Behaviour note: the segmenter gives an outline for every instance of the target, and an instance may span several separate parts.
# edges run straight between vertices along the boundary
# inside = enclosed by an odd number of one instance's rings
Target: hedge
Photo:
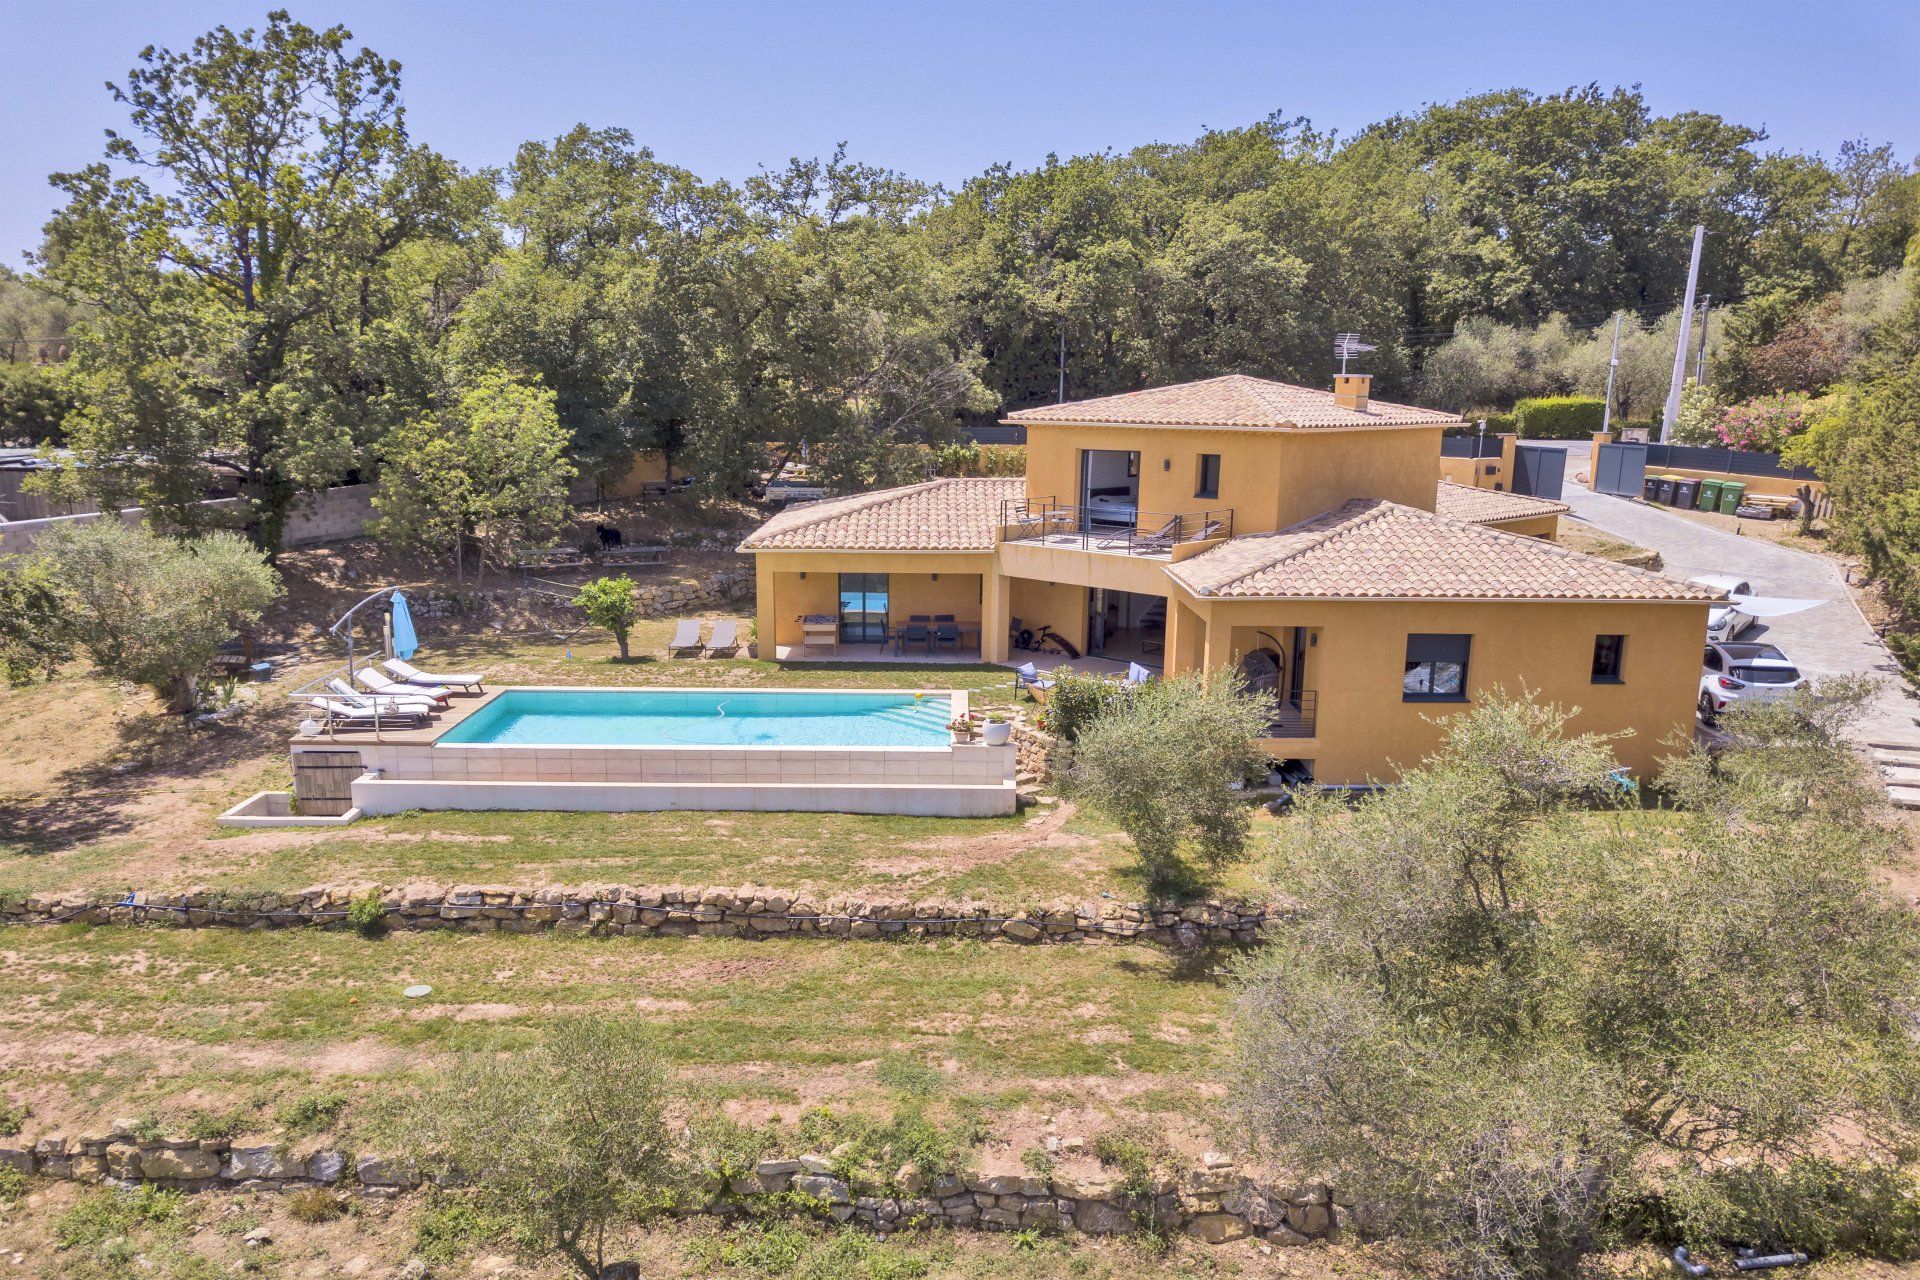
[[[1604,401],[1590,397],[1562,396],[1519,399],[1514,408],[1513,415],[1518,433],[1522,438],[1541,439],[1580,439],[1600,430],[1604,419]]]

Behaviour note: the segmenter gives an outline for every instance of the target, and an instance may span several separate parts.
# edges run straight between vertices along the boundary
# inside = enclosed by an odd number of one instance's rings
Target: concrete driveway
[[[1853,734],[1863,744],[1904,749],[1920,758],[1920,706],[1896,663],[1854,604],[1839,567],[1826,557],[1715,529],[1644,503],[1594,492],[1574,482],[1573,476],[1585,467],[1586,444],[1569,451],[1564,497],[1574,517],[1614,536],[1661,552],[1665,573],[1678,579],[1709,572],[1735,574],[1750,580],[1759,595],[1823,599],[1826,603],[1794,615],[1755,623],[1740,639],[1765,639],[1778,645],[1810,677],[1863,673],[1880,680],[1879,693]]]

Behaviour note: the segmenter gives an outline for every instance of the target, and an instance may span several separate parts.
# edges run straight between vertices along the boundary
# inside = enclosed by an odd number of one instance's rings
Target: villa
[[[1263,748],[1328,785],[1386,780],[1437,744],[1444,714],[1500,688],[1579,707],[1578,729],[1633,735],[1616,745],[1620,760],[1641,775],[1690,737],[1710,592],[1666,577],[1587,556],[1555,545],[1562,503],[1442,480],[1441,436],[1458,415],[1371,400],[1367,375],[1341,375],[1330,392],[1239,375],[1019,411],[1003,420],[1028,431],[1026,477],[948,479],[791,506],[739,544],[755,558],[761,654],[784,659],[922,654],[1008,664],[1043,656],[1022,649],[1056,636],[1081,653],[1178,673],[1237,667],[1280,702]]]

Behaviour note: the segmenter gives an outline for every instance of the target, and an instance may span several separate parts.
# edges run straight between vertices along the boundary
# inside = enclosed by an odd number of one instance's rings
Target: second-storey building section
[[[1174,672],[1237,669],[1277,700],[1266,749],[1330,784],[1387,779],[1438,743],[1446,714],[1499,688],[1580,707],[1576,727],[1623,734],[1621,759],[1644,773],[1688,735],[1709,592],[1663,577],[1568,551],[1554,544],[1564,504],[1442,481],[1439,437],[1455,415],[1369,400],[1365,377],[1353,375],[1328,392],[1237,375],[1010,414],[1029,434],[1025,477],[947,479],[788,507],[741,543],[757,562],[760,653],[777,658],[940,656],[1008,663],[1055,636],[1078,652]]]

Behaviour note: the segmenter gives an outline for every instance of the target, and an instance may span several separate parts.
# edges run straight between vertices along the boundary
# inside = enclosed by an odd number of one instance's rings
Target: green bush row
[[[1514,428],[1521,437],[1533,439],[1582,439],[1601,429],[1604,418],[1604,402],[1599,398],[1576,396],[1527,398],[1519,400],[1513,410]]]

